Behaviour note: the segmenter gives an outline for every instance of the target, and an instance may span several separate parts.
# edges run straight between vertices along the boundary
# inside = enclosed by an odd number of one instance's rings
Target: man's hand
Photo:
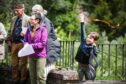
[[[11,47],[12,45],[11,41],[7,41],[8,46]]]
[[[26,35],[22,32],[19,34],[22,36]]]

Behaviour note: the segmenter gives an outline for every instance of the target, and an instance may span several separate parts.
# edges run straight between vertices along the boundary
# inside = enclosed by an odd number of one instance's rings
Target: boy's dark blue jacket
[[[92,55],[97,56],[96,49],[96,47],[91,45],[92,44],[88,44],[87,46],[85,39],[86,39],[85,26],[85,25],[82,21],[81,23],[81,28],[80,26],[81,30],[81,43],[78,49],[75,59],[77,61],[80,63],[85,64],[89,64],[89,59],[91,54]],[[91,51],[92,51],[92,52],[91,53]]]

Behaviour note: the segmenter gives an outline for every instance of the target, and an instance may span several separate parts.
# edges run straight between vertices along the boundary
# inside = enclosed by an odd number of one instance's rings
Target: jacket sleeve
[[[86,38],[85,26],[84,22],[81,22],[80,26],[81,30],[81,45],[84,45],[86,43],[84,41]]]
[[[32,45],[34,49],[44,49],[42,48],[46,46],[47,38],[47,30],[44,26],[42,33],[41,31],[41,39],[40,37],[41,41],[37,43],[33,43]]]
[[[98,47],[93,47],[93,52],[94,56],[98,57],[97,56],[98,52],[99,52],[97,48]]]
[[[54,30],[54,26],[52,22],[46,17],[45,18],[45,23],[47,30],[48,34],[48,38],[51,39],[52,39],[56,40],[57,38]]]
[[[27,31],[25,35],[24,36],[24,44],[28,42],[28,36],[29,30],[27,28]]]
[[[8,31],[7,34],[6,40],[9,41],[13,40],[11,39],[12,37],[12,33],[14,20],[16,17],[13,17],[11,20],[10,26]]]

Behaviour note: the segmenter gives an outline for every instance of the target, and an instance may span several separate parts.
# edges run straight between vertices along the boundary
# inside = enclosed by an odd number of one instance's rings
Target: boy
[[[96,74],[94,73],[97,71],[95,71],[97,67],[98,63],[96,57],[97,57],[96,46],[96,42],[99,38],[99,36],[97,32],[90,32],[87,37],[86,39],[85,36],[85,29],[84,24],[85,26],[84,22],[81,22],[81,43],[76,56],[75,59],[78,63],[79,64],[78,66],[78,70],[79,80],[82,81],[84,76],[85,76],[85,79],[88,80],[94,80]],[[94,67],[93,64],[91,62],[93,59],[94,58],[96,62],[96,64]]]

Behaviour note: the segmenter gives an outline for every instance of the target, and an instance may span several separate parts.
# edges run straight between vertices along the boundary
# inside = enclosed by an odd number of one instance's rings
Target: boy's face
[[[89,34],[86,39],[86,44],[94,44],[95,42],[95,41],[91,34]]]

